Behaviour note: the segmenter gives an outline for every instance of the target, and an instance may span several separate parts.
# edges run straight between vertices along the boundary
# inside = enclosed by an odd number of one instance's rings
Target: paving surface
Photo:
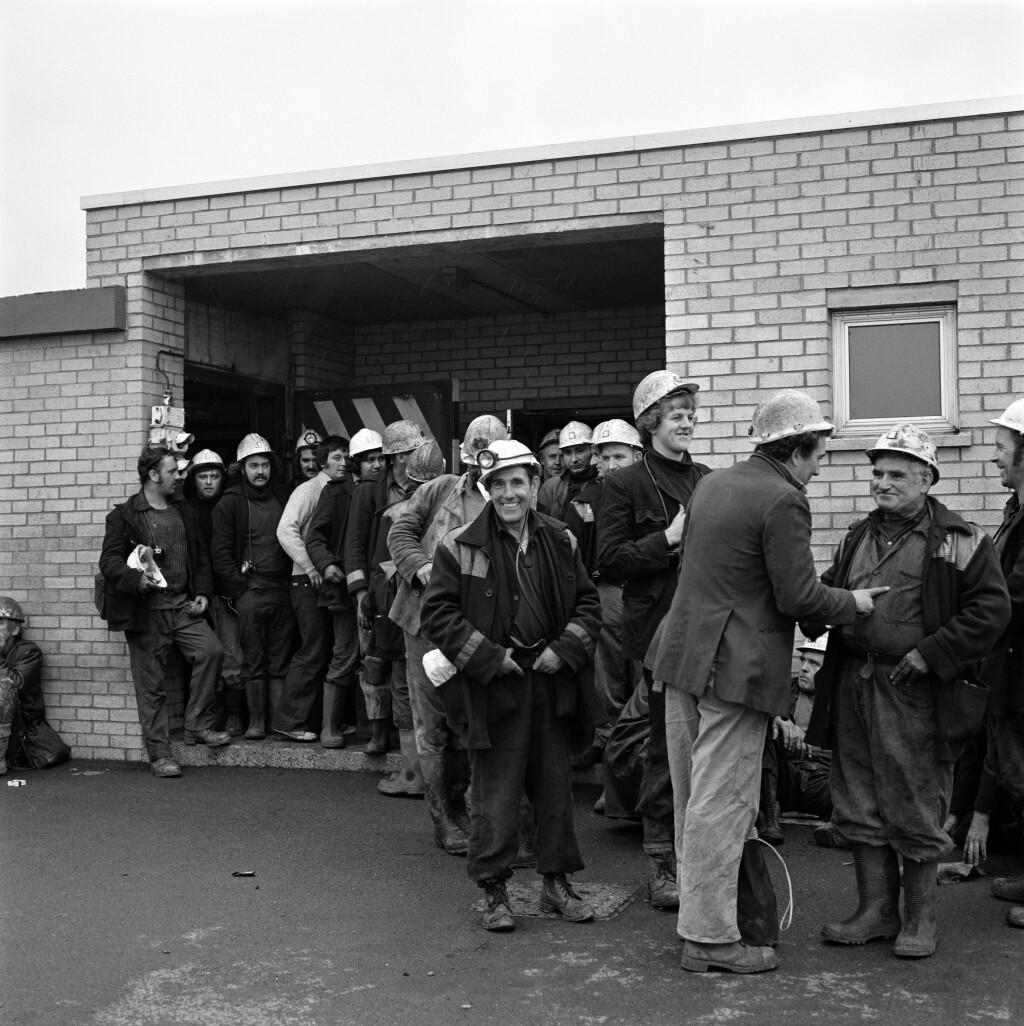
[[[378,1024],[595,1024],[876,1023],[919,1024],[1024,1022],[1024,933],[1002,925],[1007,906],[991,897],[985,880],[940,887],[940,952],[922,963],[897,961],[883,942],[856,948],[825,947],[818,940],[819,925],[854,904],[850,854],[813,847],[809,826],[788,826],[784,853],[796,894],[795,920],[778,947],[782,968],[758,977],[681,972],[673,915],[652,911],[641,891],[613,918],[578,926],[547,918],[521,918],[514,934],[488,935],[471,907],[480,895],[465,877],[465,863],[434,848],[423,802],[379,797],[373,774],[266,768],[188,768],[179,780],[154,780],[143,765],[73,762],[54,770],[16,773],[25,787],[0,786],[0,1022],[6,1026],[359,1026]],[[632,890],[640,883],[639,830],[592,815],[595,788],[577,785],[577,826],[588,867],[578,880]],[[1021,862],[1004,855],[989,866],[991,872],[1020,872]]]

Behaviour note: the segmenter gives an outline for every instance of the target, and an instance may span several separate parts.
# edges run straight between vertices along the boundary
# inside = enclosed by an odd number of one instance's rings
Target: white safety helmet
[[[988,421],[992,424],[1005,427],[1017,433],[1024,434],[1024,399],[1019,399],[1011,403],[1004,412],[1001,417]]]
[[[476,418],[469,424],[460,447],[460,458],[463,463],[472,466],[476,465],[476,454],[480,451],[489,447],[494,441],[507,439],[508,435],[505,425],[500,419],[492,415],[483,415]]]
[[[272,454],[272,448],[267,440],[257,433],[250,433],[245,436],[239,444],[237,448],[236,458],[239,463],[254,455],[267,454]]]
[[[824,654],[827,648],[828,636],[828,632],[825,632],[817,638],[813,640],[804,638],[803,643],[797,646],[797,652],[812,651]]]
[[[596,450],[607,444],[615,443],[624,444],[640,450],[643,447],[637,430],[631,425],[620,419],[613,419],[600,424],[594,431],[592,444]]]
[[[939,480],[939,471],[936,446],[930,436],[922,429],[910,423],[899,423],[881,435],[873,448],[866,450],[866,454],[873,463],[878,456],[887,453],[911,457],[928,465],[933,471],[933,484]]]
[[[421,427],[413,422],[406,420],[399,420],[386,426],[383,438],[383,455],[392,455],[409,452],[417,448],[426,441],[426,437]]]
[[[191,469],[193,472],[210,467],[216,467],[223,471],[225,467],[223,460],[217,453],[209,449],[203,449],[193,457]]]
[[[826,432],[831,435],[835,428],[826,421],[818,403],[806,393],[790,389],[772,393],[755,408],[749,433],[751,441],[754,445],[766,444],[784,438],[809,432]]]
[[[513,466],[531,466],[540,468],[540,464],[536,456],[523,444],[513,439],[497,440],[488,448],[477,453],[478,465],[481,471],[480,482],[485,485],[491,475],[497,471]]]
[[[314,448],[321,443],[323,439],[319,433],[312,429],[304,429],[300,433],[295,448],[296,453],[305,448]]]
[[[409,457],[406,467],[407,476],[412,480],[421,483],[435,479],[445,472],[446,464],[439,445],[434,439],[428,439],[425,443],[415,449]]]
[[[362,454],[376,450],[382,450],[383,442],[380,434],[368,428],[362,428],[353,435],[350,441],[349,454],[351,459],[356,460]]]
[[[593,435],[592,429],[587,425],[581,422],[571,421],[563,427],[559,433],[558,445],[563,449],[585,444],[591,444]]]
[[[682,393],[695,394],[699,389],[698,383],[686,382],[679,374],[666,370],[660,370],[651,373],[644,377],[635,390],[633,397],[633,407],[634,421],[638,420],[644,412],[661,400],[669,396]]]

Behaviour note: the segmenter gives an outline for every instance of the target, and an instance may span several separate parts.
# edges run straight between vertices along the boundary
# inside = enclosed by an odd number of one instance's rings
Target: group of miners
[[[941,474],[934,440],[914,424],[897,424],[867,450],[875,510],[852,526],[823,576],[814,569],[807,487],[818,471],[833,430],[812,397],[791,389],[769,395],[752,414],[750,458],[715,472],[689,456],[699,413],[698,385],[664,369],[642,379],[633,396],[633,422],[568,423],[530,451],[494,415],[475,418],[461,443],[462,474],[447,473],[440,447],[409,420],[345,437],[303,431],[296,451],[308,472],[290,495],[269,441],[255,433],[242,438],[230,468],[210,449],[193,456],[184,485],[176,453],[147,447],[138,461],[140,490],[110,511],[100,562],[108,627],[126,634],[144,742],[156,777],[180,775],[171,750],[166,669],[172,644],[190,664],[184,742],[214,746],[267,735],[342,749],[356,722],[358,687],[369,726],[368,754],[386,753],[397,727],[402,766],[379,784],[382,794],[424,796],[439,847],[467,858],[469,877],[484,890],[483,927],[504,932],[516,926],[507,886],[514,865],[534,864],[543,881],[539,906],[576,923],[595,917],[568,877],[584,868],[573,824],[570,765],[603,762],[606,785],[594,811],[641,819],[650,902],[677,911],[684,969],[755,973],[779,965],[771,943],[746,931],[753,837],[780,842],[779,805],[830,817],[827,842],[852,848],[859,896],[854,914],[821,930],[836,945],[892,938],[897,957],[924,958],[936,950],[936,863],[952,850],[949,814],[955,764],[966,742],[988,739],[965,855],[983,860],[993,796],[999,788],[1024,804],[1024,399],[997,418],[994,462],[1011,497],[995,540],[929,494]],[[999,896],[1024,902],[1023,876],[995,881]],[[791,674],[796,625],[801,629],[800,675]]]

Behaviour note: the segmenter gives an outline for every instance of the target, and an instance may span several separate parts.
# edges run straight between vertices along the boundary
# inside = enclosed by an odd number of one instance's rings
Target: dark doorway
[[[184,394],[187,429],[196,437],[190,455],[207,447],[221,455],[227,465],[234,461],[238,443],[247,433],[256,432],[264,436],[286,463],[290,453],[285,451],[286,424],[285,413],[285,386],[186,363]]]
[[[512,411],[513,437],[527,445],[535,452],[546,434],[553,429],[560,429],[573,420],[582,422],[593,428],[601,422],[615,418],[625,420],[629,425],[633,423],[631,408],[621,406],[608,405],[607,400],[603,400],[601,406],[567,406],[553,409],[549,407],[539,411],[517,410]]]

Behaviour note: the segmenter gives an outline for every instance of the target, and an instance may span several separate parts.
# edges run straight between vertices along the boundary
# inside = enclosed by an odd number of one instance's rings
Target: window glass
[[[942,416],[941,387],[941,343],[939,322],[927,322],[860,325],[850,325],[848,331],[850,407],[850,419],[899,419]]]

